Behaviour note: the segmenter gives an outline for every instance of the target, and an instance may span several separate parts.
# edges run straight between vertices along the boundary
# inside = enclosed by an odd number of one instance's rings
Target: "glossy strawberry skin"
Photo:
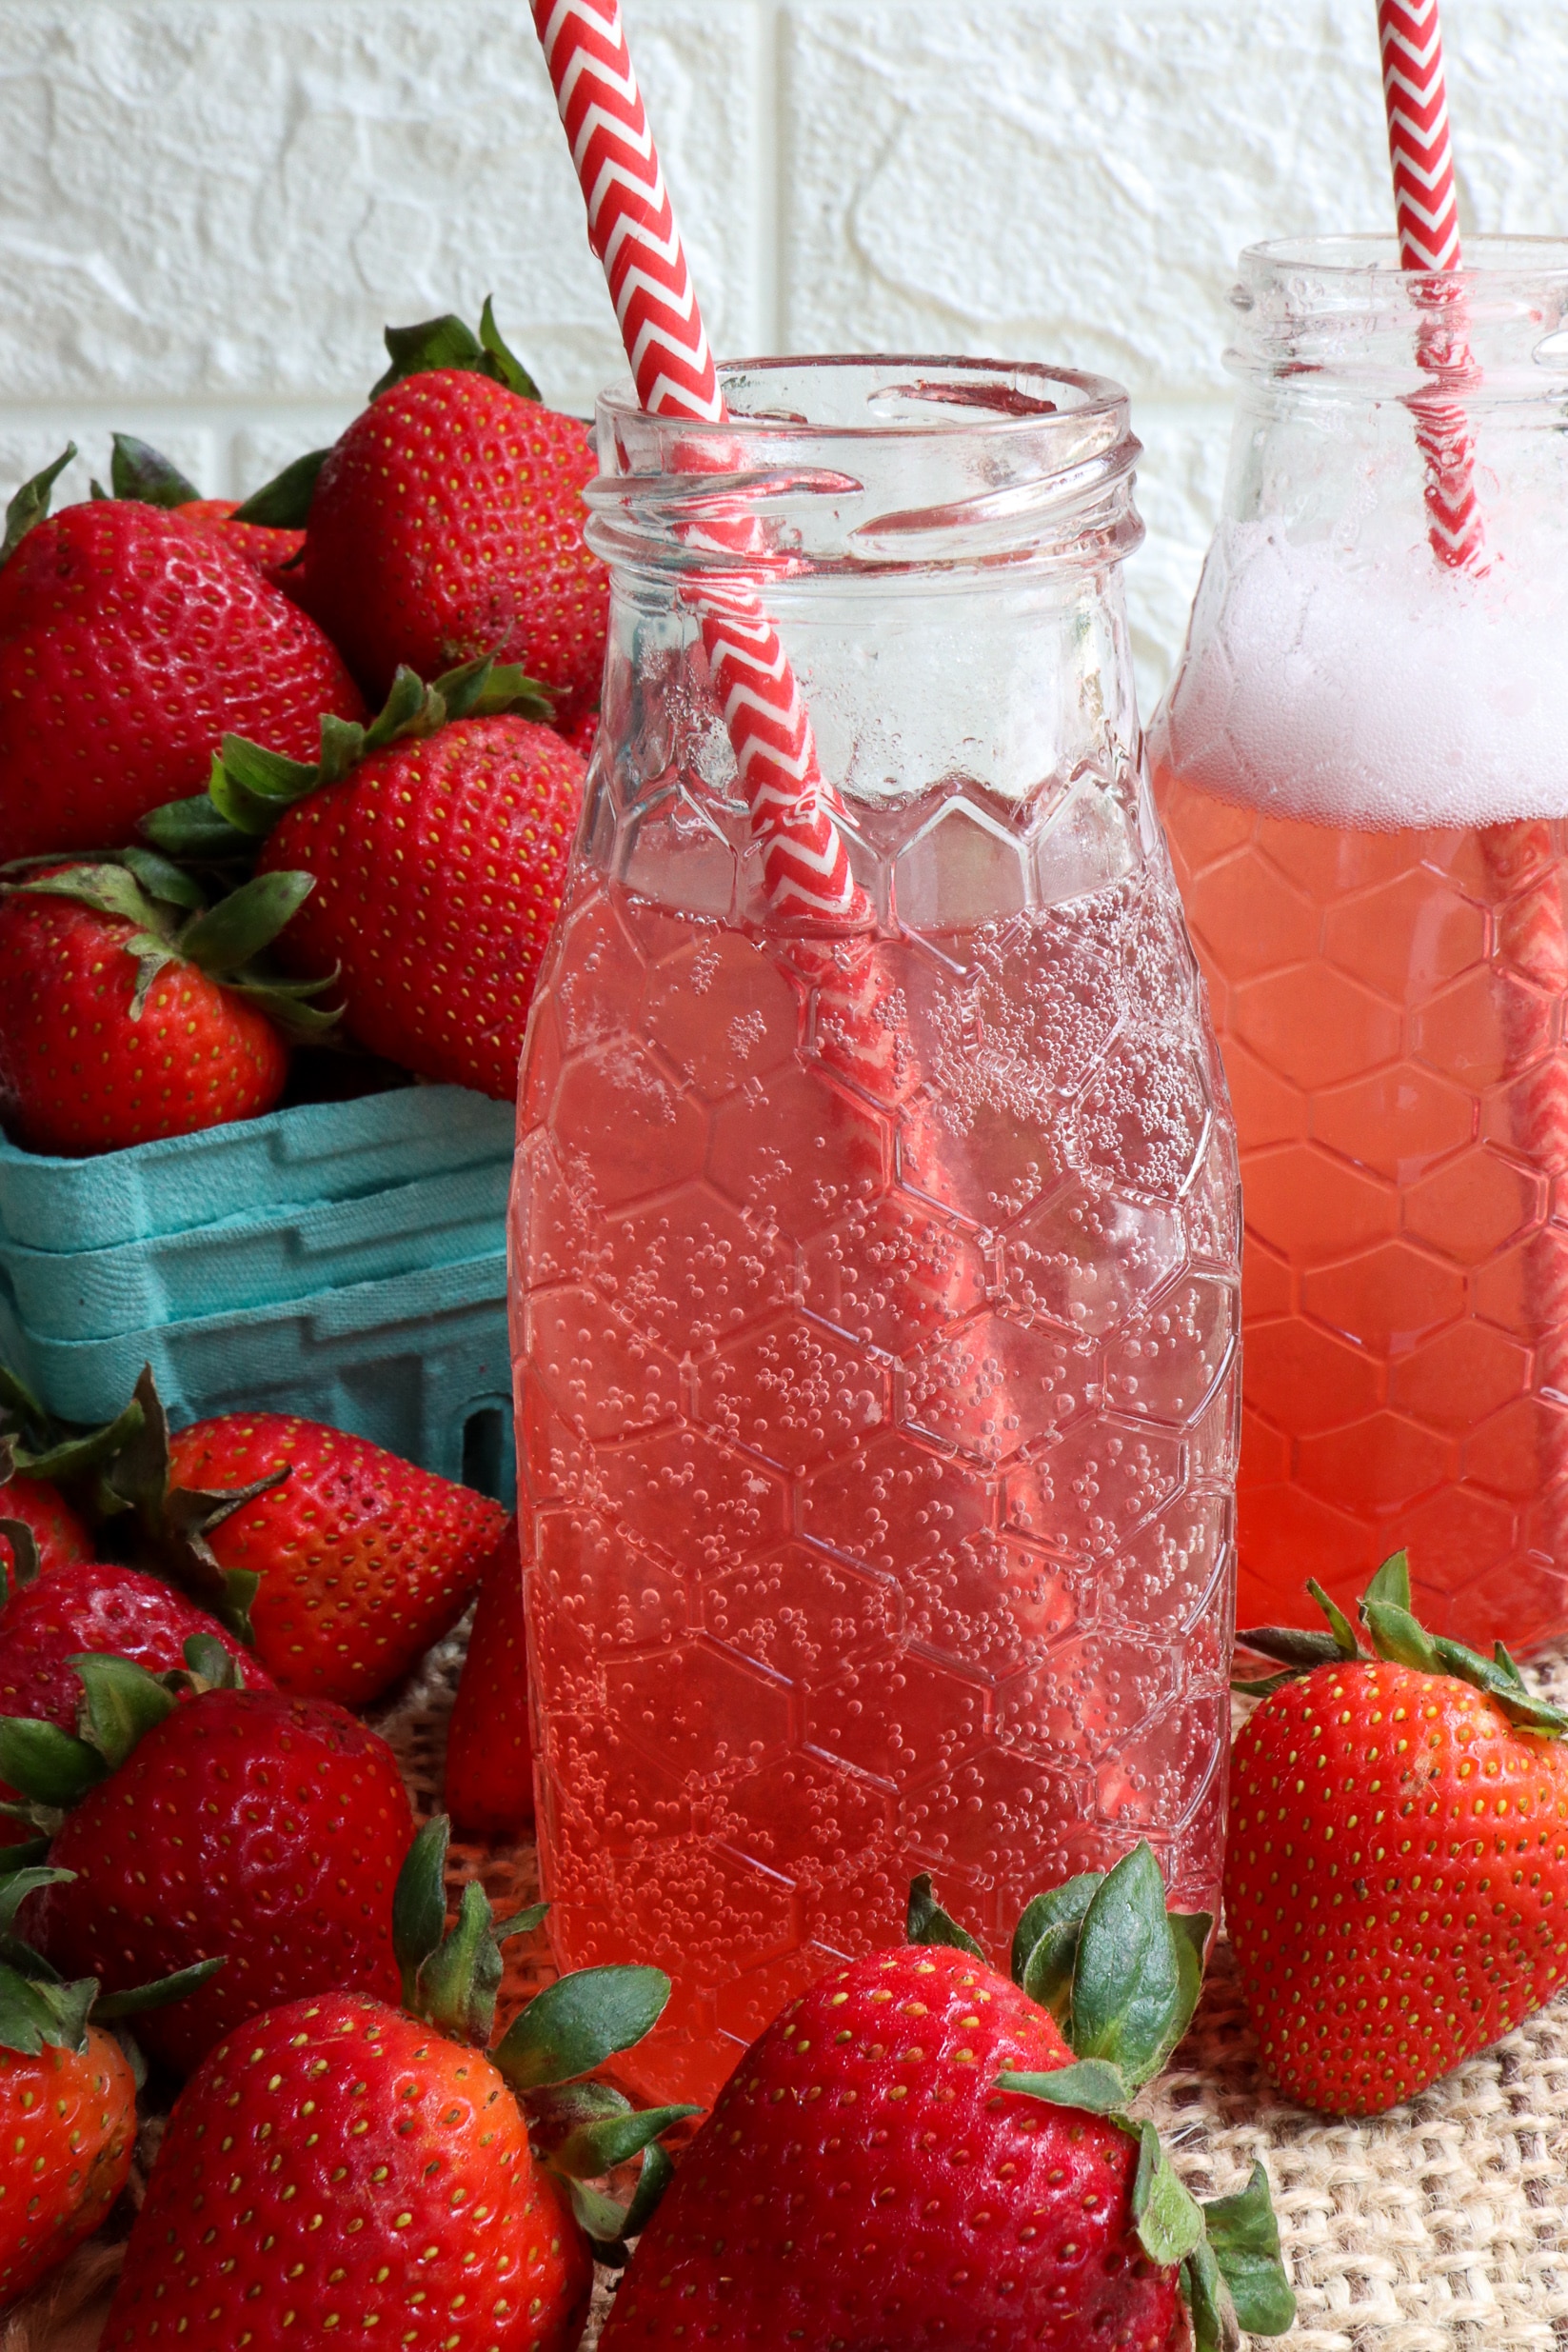
[[[360,1706],[381,1694],[459,1619],[475,1590],[506,1520],[501,1505],[354,1436],[296,1417],[261,1413],[214,1417],[174,1432],[169,1445],[173,1483],[202,1492],[248,1485],[282,1467],[290,1475],[213,1528],[208,1539],[222,1568],[258,1574],[262,1585],[249,1608],[258,1654],[281,1687]]]
[[[129,845],[141,816],[162,803],[201,791],[223,732],[234,731],[298,758],[315,758],[322,712],[363,718],[365,706],[340,656],[318,627],[214,534],[137,501],[103,500],[71,507],[30,531],[0,571],[0,859]]]
[[[399,1988],[390,1930],[392,1891],[414,1826],[398,1769],[387,1745],[340,1707],[271,1692],[212,1691],[173,1712],[142,1738],[125,1764],[69,1812],[51,1847],[51,1864],[77,1875],[29,1899],[23,1930],[67,1977],[98,1976],[106,1991],[124,1990],[219,1954],[226,1963],[195,1995],[138,2019],[137,2036],[149,2052],[184,2074],[228,2032],[266,2008],[301,1992],[345,1986],[393,1999]]]
[[[0,1486],[0,1520],[10,1518],[29,1526],[38,1546],[40,1574],[47,1574],[61,1566],[92,1559],[92,1541],[84,1522],[52,1483],[17,1474]],[[10,1540],[0,1532],[0,1566],[8,1578],[14,1579],[15,1562]]]
[[[91,1562],[63,1566],[14,1596],[0,1615],[0,1714],[47,1720],[74,1731],[83,1693],[70,1659],[85,1653],[109,1654],[129,1659],[158,1675],[183,1666],[185,1643],[193,1635],[209,1635],[240,1661],[247,1688],[271,1689],[273,1681],[259,1660],[204,1611],[154,1577],[123,1566]]]
[[[339,783],[315,791],[288,810],[266,845],[261,868],[308,870],[318,886],[277,941],[279,960],[307,977],[340,969],[336,987],[352,1031],[371,1050],[434,1080],[466,1085],[502,1100],[513,1100],[528,1004],[561,899],[586,776],[582,761],[553,730],[518,717],[456,722],[427,739],[373,754]]]
[[[1365,2115],[1395,2106],[1510,2029],[1562,1984],[1568,1965],[1568,1755],[1560,1744],[1516,1730],[1494,1703],[1460,1681],[1379,1662],[1321,1667],[1278,1690],[1260,1706],[1235,1742],[1225,1885],[1226,1921],[1240,1977],[1269,2073],[1290,2098],[1333,2114]]]
[[[1129,2213],[1137,2146],[1109,2122],[994,2089],[999,2070],[1050,2071],[1072,2062],[1053,2021],[1006,1981],[960,1951],[917,1947],[859,1962],[823,1979],[764,2032],[725,2088],[636,2250],[602,2339],[602,2352],[646,2344],[825,2352],[1174,2352],[1190,2340],[1176,2271],[1154,2268],[1137,2244]]]
[[[133,925],[68,900],[13,892],[0,899],[0,1120],[14,1140],[37,1152],[71,1157],[116,1149],[265,1113],[276,1105],[288,1078],[289,1047],[264,1012],[189,964],[169,966],[154,979],[138,1018],[131,1016],[138,969],[124,943],[133,935]]]
[[[370,2000],[341,1995],[289,2003],[227,2040],[188,2086],[172,2117],[130,2244],[101,2352],[186,2342],[247,2352],[292,2352],[301,2342],[384,2341],[414,2352],[566,2352],[577,2343],[593,2275],[586,2242],[530,2153],[523,2117],[505,2081],[482,2052],[448,2041],[427,2025]]]
[[[445,1784],[446,1805],[458,1834],[499,1842],[515,1842],[530,1832],[534,1816],[532,1752],[529,1734],[526,1638],[522,1595],[522,1566],[516,1521],[509,1524],[485,1571],[455,1704],[448,1724]]]
[[[474,372],[437,370],[408,376],[379,396],[346,431],[325,462],[312,496],[300,596],[344,651],[371,702],[379,705],[400,662],[427,679],[486,652],[522,667],[557,693],[556,723],[567,728],[598,700],[607,625],[607,572],[584,544],[582,492],[597,469],[587,427]]]
[[[284,571],[304,553],[305,531],[233,521],[241,502],[214,499],[186,501],[171,511],[188,526],[211,532],[223,544],[250,563],[262,575],[287,593],[288,585]]]
[[[136,2131],[135,2084],[129,2061],[109,2033],[89,2027],[84,2053],[48,2046],[35,2056],[0,2048],[0,2312],[28,2290],[106,2219],[130,2170]]]

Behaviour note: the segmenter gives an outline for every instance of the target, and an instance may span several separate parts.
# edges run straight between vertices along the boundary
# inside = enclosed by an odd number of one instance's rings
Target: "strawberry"
[[[423,688],[411,671],[401,671],[382,713],[367,731],[324,724],[321,762],[309,767],[228,736],[206,794],[154,812],[148,831],[171,855],[243,856],[268,833],[259,862],[266,876],[304,860],[318,887],[277,944],[288,967],[341,991],[347,1022],[365,1046],[425,1076],[512,1099],[531,991],[560,903],[586,776],[583,763],[557,733],[511,708],[539,706],[533,683],[486,658]]]
[[[607,572],[584,542],[583,493],[597,470],[589,428],[544,406],[531,380],[502,341],[486,300],[478,339],[454,316],[386,333],[392,365],[374,389],[369,405],[326,455],[301,504],[308,528],[298,595],[341,648],[370,700],[384,698],[400,665],[427,677],[488,652],[526,668],[554,692],[557,723],[568,728],[598,701],[607,626]]]
[[[1224,1905],[1239,1975],[1269,2073],[1292,2099],[1332,2114],[1377,2114],[1407,2099],[1505,2033],[1563,1985],[1568,1967],[1568,1717],[1532,1698],[1501,1644],[1491,1660],[1425,1631],[1412,1614],[1408,1559],[1400,1551],[1379,1569],[1360,1605],[1372,1654],[1317,1584],[1307,1588],[1330,1621],[1327,1634],[1267,1627],[1238,1635],[1239,1643],[1285,1665],[1281,1675],[1239,1686],[1264,1699],[1235,1742]]]
[[[170,512],[190,527],[209,533],[250,564],[266,577],[288,588],[280,574],[304,553],[304,530],[280,529],[235,518],[240,510],[238,501],[205,498],[164,454],[133,436],[117,432],[112,435],[111,493],[114,498],[135,500]],[[94,482],[93,496],[101,498],[107,493]]]
[[[236,1580],[258,1580],[248,1609],[257,1653],[282,1688],[359,1705],[382,1695],[462,1616],[506,1522],[502,1506],[475,1491],[408,1463],[367,1441],[304,1419],[264,1413],[222,1416],[191,1425],[170,1436],[163,1513],[186,1528],[200,1525],[213,1571],[197,1594],[222,1610]],[[214,1505],[204,1520],[202,1497]]]
[[[515,1841],[531,1829],[534,1816],[532,1752],[528,1724],[527,1655],[517,1524],[510,1521],[485,1572],[454,1708],[448,1723],[445,1787],[447,1807],[461,1833],[482,1839]]]
[[[187,1647],[193,1641],[209,1642],[240,1664],[246,1688],[270,1690],[275,1684],[264,1666],[212,1618],[156,1577],[118,1565],[89,1561],[65,1566],[16,1592],[0,1616],[0,1714],[43,1720],[74,1731],[83,1694],[72,1661],[84,1652],[103,1652],[129,1659],[156,1674],[175,1671],[187,1663]]]
[[[7,1591],[30,1571],[45,1574],[92,1559],[90,1534],[80,1516],[50,1481],[16,1473],[6,1477],[4,1449],[0,1447],[0,1610]]]
[[[138,501],[95,499],[43,521],[55,467],[12,500],[0,565],[0,861],[126,844],[142,814],[172,796],[198,789],[226,728],[261,735],[286,751],[304,751],[314,742],[323,710],[357,719],[364,706],[341,658],[318,627],[216,535]]]
[[[609,2089],[580,2078],[646,2030],[668,1998],[668,1981],[653,1969],[599,1969],[566,1978],[540,1995],[492,2053],[486,2054],[501,1964],[497,1938],[538,1925],[543,1907],[497,1926],[477,1884],[466,1888],[457,1927],[444,1938],[440,1876],[447,1824],[438,1819],[420,1836],[399,1885],[397,1905],[405,2007],[343,1993],[296,2000],[251,2023],[213,2052],[176,2105],[132,2237],[101,2352],[185,2342],[240,2352],[275,2352],[348,2338],[441,2352],[568,2352],[577,2343],[593,2275],[588,2240],[566,2201],[580,2202],[592,2224],[617,2237],[631,2217],[578,2182],[645,2150],[645,2179],[661,2130],[686,2110],[636,2115]],[[545,2164],[532,2150],[519,2091],[535,2110],[583,2117]]]
[[[1259,2333],[1283,2333],[1294,2314],[1262,2167],[1241,2195],[1200,2209],[1161,2152],[1154,2127],[1126,2120],[1127,2099],[1174,2048],[1197,2003],[1207,1918],[1168,1919],[1158,1867],[1143,1845],[1106,1876],[1085,1875],[1030,1904],[1014,1941],[1015,1984],[996,1974],[917,1879],[910,1903],[911,1949],[880,1953],[839,1969],[789,2005],[754,2043],[721,2097],[634,2256],[601,2342],[604,2352],[643,2345],[801,2346],[801,2352],[985,2346],[992,2352],[1075,2352],[1091,2343],[1124,2352],[1166,2352],[1190,2342],[1216,2346],[1236,2320]]]
[[[35,1151],[72,1156],[117,1149],[267,1112],[279,1101],[289,1067],[287,1037],[318,1035],[332,1024],[305,1001],[310,991],[263,975],[254,961],[313,887],[308,875],[275,873],[265,882],[253,879],[211,908],[189,878],[149,850],[131,849],[113,862],[50,867],[0,889],[0,1116],[12,1139]]]
[[[342,1708],[311,1700],[224,1684],[228,1655],[210,1642],[196,1652],[201,1672],[160,1678],[123,1659],[77,1659],[84,1693],[82,1738],[31,1719],[0,1718],[0,1771],[50,1821],[65,1811],[50,1846],[51,1863],[73,1879],[46,1888],[33,1906],[31,1933],[56,1968],[99,1978],[111,1991],[222,1955],[224,1969],[175,2013],[154,2020],[144,2034],[149,2050],[177,2071],[188,2071],[226,2032],[287,1995],[339,1986],[384,1994],[397,1984],[390,1932],[391,1888],[412,1835],[407,1796],[389,1748]]]
[[[63,1875],[52,1869],[23,1868],[0,1881],[0,2311],[19,2297],[103,2222],[129,2174],[136,2129],[136,2075],[132,2057],[108,2028],[111,2022],[172,2002],[197,1988],[219,1964],[215,1962],[177,1978],[102,2000],[96,1982],[62,1983],[11,1931],[20,1902]]]

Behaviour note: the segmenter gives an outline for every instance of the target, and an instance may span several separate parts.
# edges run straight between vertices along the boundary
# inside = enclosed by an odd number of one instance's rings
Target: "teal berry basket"
[[[317,1104],[84,1161],[30,1155],[0,1140],[0,1352],[57,1416],[87,1424],[113,1417],[149,1363],[173,1424],[246,1407],[297,1412],[348,1430],[510,1504],[515,1486],[506,1312],[505,1215],[514,1130],[512,1107],[462,1088],[414,1086],[340,1103]]]

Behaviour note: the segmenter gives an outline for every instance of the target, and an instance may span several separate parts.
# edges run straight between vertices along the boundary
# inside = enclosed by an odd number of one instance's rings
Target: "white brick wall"
[[[1047,357],[1104,369],[1129,384],[1147,451],[1141,489],[1151,538],[1130,575],[1145,694],[1163,674],[1179,638],[1221,484],[1228,402],[1225,295],[1237,249],[1258,235],[1383,225],[1388,211],[1372,0],[891,0],[853,8],[837,0],[630,0],[629,27],[711,329],[719,349],[920,348]],[[241,490],[337,429],[378,371],[380,326],[497,296],[501,319],[553,400],[584,409],[617,359],[613,323],[584,237],[575,185],[520,0],[0,0],[0,483],[13,483],[74,435],[84,452],[69,488],[104,469],[114,426],[153,438],[212,492]],[[1568,101],[1568,7],[1563,0],[1445,0],[1446,33],[1466,226],[1518,231],[1568,229],[1560,130]]]

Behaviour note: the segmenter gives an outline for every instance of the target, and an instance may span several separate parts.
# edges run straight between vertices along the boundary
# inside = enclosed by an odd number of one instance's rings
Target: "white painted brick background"
[[[1140,493],[1151,538],[1130,574],[1145,697],[1175,652],[1221,482],[1228,406],[1225,295],[1238,248],[1260,235],[1384,226],[1389,210],[1372,0],[886,0],[861,7],[766,0],[630,0],[629,28],[710,327],[721,352],[905,347],[1042,357],[1104,369],[1129,384],[1146,450]],[[114,426],[155,439],[211,492],[238,492],[341,427],[378,370],[380,327],[496,295],[502,322],[555,402],[584,409],[617,361],[614,329],[525,7],[489,0],[0,0],[0,484],[13,483],[75,436],[84,452],[68,489],[104,468]],[[1446,35],[1466,227],[1511,231],[1568,230],[1568,0],[1445,0]]]

